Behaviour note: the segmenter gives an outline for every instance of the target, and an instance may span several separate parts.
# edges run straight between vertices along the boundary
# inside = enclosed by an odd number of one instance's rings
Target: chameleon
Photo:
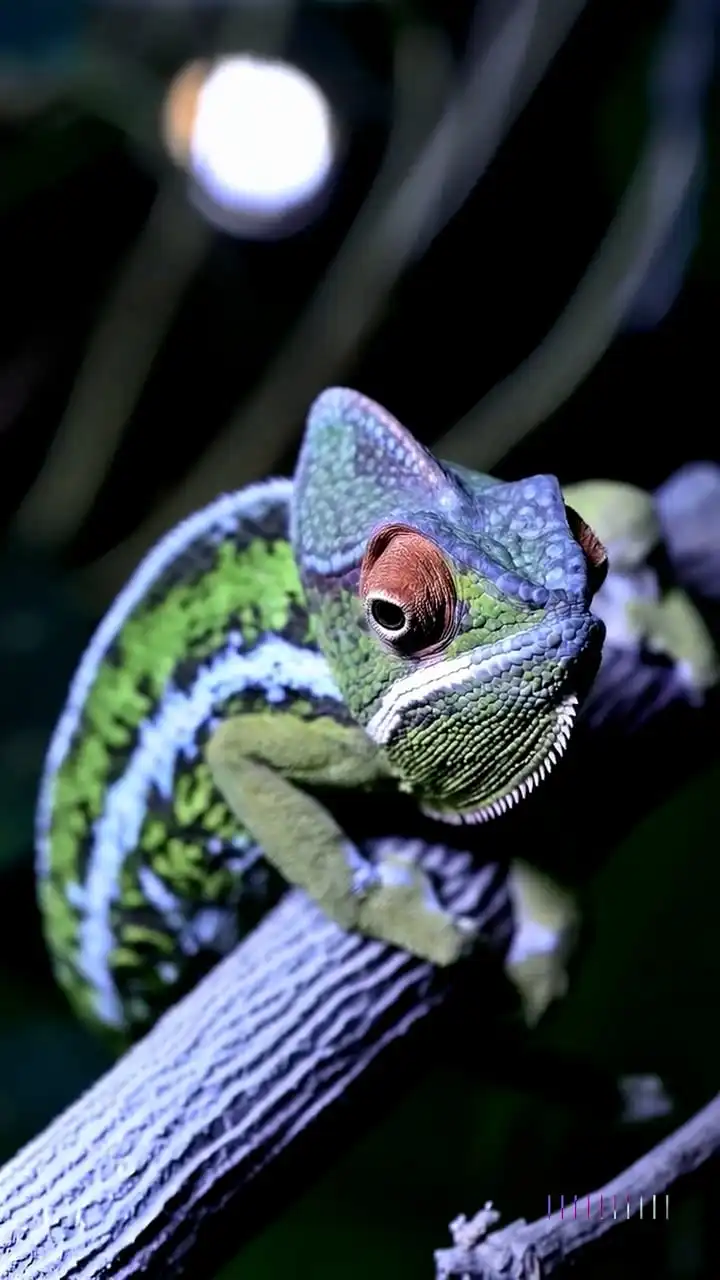
[[[438,460],[388,411],[357,391],[335,386],[320,393],[309,409],[294,477],[270,479],[221,496],[170,531],[151,549],[101,621],[80,662],[47,752],[36,810],[38,900],[54,975],[81,1019],[111,1033],[139,1034],[215,958],[231,949],[291,884],[302,888],[341,926],[400,947],[439,966],[451,966],[473,949],[476,939],[471,921],[445,910],[428,875],[400,856],[373,863],[347,836],[333,810],[332,796],[345,789],[383,807],[401,795],[430,819],[456,825],[485,823],[522,802],[559,762],[601,658],[605,626],[590,606],[608,571],[605,548],[549,474],[508,481]]]

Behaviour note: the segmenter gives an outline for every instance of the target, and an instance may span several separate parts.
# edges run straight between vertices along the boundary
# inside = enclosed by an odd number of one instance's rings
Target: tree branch
[[[473,1230],[479,1236],[497,1217],[488,1205],[470,1224],[461,1219],[450,1227],[457,1241],[454,1247],[436,1251],[436,1280],[472,1277],[476,1280],[528,1280],[535,1276],[548,1277],[583,1246],[597,1241],[618,1224],[640,1214],[642,1205],[649,1216],[654,1195],[658,1197],[680,1178],[694,1171],[720,1150],[720,1094],[672,1134],[615,1178],[586,1197],[579,1197],[577,1216],[566,1209],[530,1223],[520,1220],[488,1235],[479,1243],[472,1243]]]
[[[170,1012],[92,1088],[4,1167],[0,1174],[0,1250],[4,1280],[22,1276],[24,1280],[177,1275],[205,1222],[241,1188],[248,1189],[264,1166],[275,1160],[385,1050],[440,1004],[446,988],[431,966],[402,952],[342,931],[300,892],[291,892],[249,937]],[[423,860],[439,879],[449,904],[482,920],[497,939],[507,938],[511,919],[504,877],[492,866],[473,871],[469,855],[423,845]]]

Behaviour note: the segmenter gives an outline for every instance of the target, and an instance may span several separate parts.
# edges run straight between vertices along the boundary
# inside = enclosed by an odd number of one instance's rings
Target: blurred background
[[[550,470],[565,483],[601,476],[653,488],[688,460],[717,459],[717,318],[720,307],[720,185],[717,65],[718,0],[451,0],[93,0],[0,0],[0,901],[0,1159],[6,1160],[108,1065],[104,1050],[75,1024],[50,979],[34,899],[31,825],[42,757],[79,655],[104,609],[157,535],[219,492],[292,467],[307,405],[326,384],[347,383],[382,402],[443,456],[509,477]],[[222,1272],[222,1276],[417,1277],[431,1275],[432,1250],[447,1243],[447,1222],[493,1198],[505,1218],[542,1216],[550,1192],[572,1198],[615,1173],[671,1127],[667,1120],[601,1133],[589,1114],[451,1060],[441,1062]],[[720,773],[715,732],[696,775],[670,791],[608,856],[586,891],[594,927],[569,1000],[536,1033],[549,1050],[582,1054],[610,1073],[661,1072],[681,1118],[716,1091],[720,1074],[716,926],[720,876],[714,862]],[[583,1262],[581,1274],[631,1276],[649,1262],[657,1276],[718,1275],[712,1179],[671,1201],[671,1221],[632,1228],[604,1262]]]

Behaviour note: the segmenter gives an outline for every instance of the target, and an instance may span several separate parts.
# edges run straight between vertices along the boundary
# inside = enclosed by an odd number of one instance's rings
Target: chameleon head
[[[335,387],[323,393],[311,408],[295,479],[291,534],[301,577],[317,627],[317,638],[350,710],[385,754],[404,788],[415,794],[426,812],[451,822],[478,822],[501,813],[532,791],[563,754],[579,704],[598,668],[605,628],[589,609],[592,597],[604,578],[608,562],[602,545],[577,513],[565,505],[557,479],[547,475],[507,483],[435,460],[391,415],[358,393]]]

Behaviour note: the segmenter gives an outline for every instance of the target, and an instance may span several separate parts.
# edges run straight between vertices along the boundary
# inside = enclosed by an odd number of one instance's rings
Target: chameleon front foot
[[[450,965],[471,948],[477,931],[469,919],[453,916],[442,908],[425,873],[409,859],[394,855],[372,865],[347,838],[330,812],[304,786],[320,785],[364,785],[384,778],[386,766],[362,730],[325,721],[303,722],[286,713],[275,713],[274,718],[261,714],[230,718],[217,727],[205,750],[215,783],[244,828],[252,833],[268,859],[288,881],[307,892],[336,924],[402,948],[437,965]]]
[[[477,927],[469,918],[453,915],[442,908],[425,873],[409,859],[392,855],[377,864],[378,880],[359,907],[358,929],[367,935],[399,947],[436,965],[446,966],[455,962],[471,950],[477,934]]]

